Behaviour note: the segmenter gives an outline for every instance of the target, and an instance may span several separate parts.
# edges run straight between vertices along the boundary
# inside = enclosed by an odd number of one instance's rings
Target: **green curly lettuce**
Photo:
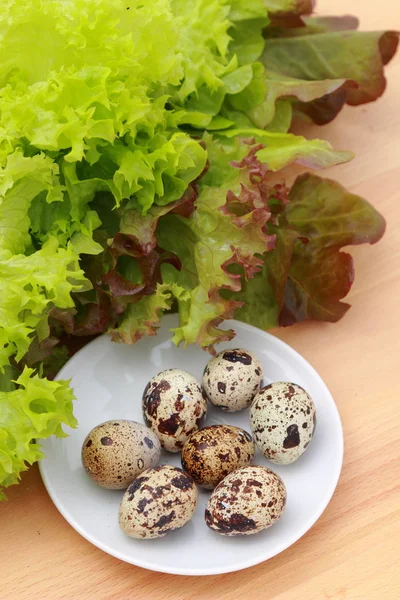
[[[76,427],[76,421],[72,412],[74,396],[68,381],[51,382],[34,374],[32,369],[25,368],[13,385],[8,382],[8,390],[4,391],[3,383],[0,378],[1,389],[0,394],[0,500],[5,498],[2,489],[18,482],[21,474],[27,467],[43,457],[43,453],[40,449],[40,443],[36,439],[43,439],[53,435],[60,437],[66,437],[61,424],[71,427]]]

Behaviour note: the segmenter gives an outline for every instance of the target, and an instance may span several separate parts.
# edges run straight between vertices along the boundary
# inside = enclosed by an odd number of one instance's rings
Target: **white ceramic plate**
[[[123,492],[101,489],[91,482],[82,468],[80,454],[84,438],[93,426],[110,419],[130,419],[142,422],[141,405],[142,391],[150,378],[163,369],[176,367],[189,371],[200,380],[208,355],[197,347],[177,348],[171,343],[169,329],[177,324],[173,316],[167,316],[157,337],[147,338],[132,346],[112,343],[106,335],[96,339],[71,358],[58,375],[60,379],[71,379],[76,398],[75,413],[80,425],[77,429],[68,431],[69,437],[63,439],[49,438],[43,442],[46,458],[41,461],[40,470],[45,485],[54,503],[66,520],[84,537],[99,548],[124,561],[152,570],[176,574],[191,575],[219,574],[246,568],[266,560],[283,551],[307,532],[324,511],[335,489],[340,474],[343,454],[343,437],[340,418],[331,394],[318,374],[299,354],[277,338],[253,327],[237,322],[224,323],[236,329],[237,337],[228,344],[221,344],[220,349],[228,347],[242,347],[256,354],[262,363],[264,371],[264,383],[281,380],[296,382],[310,393],[316,405],[318,421],[313,441],[302,457],[295,463],[285,466],[274,465],[258,454],[254,463],[268,465],[281,476],[287,486],[287,505],[284,515],[274,526],[256,535],[233,538],[220,536],[207,528],[204,521],[204,508],[210,493],[200,490],[198,507],[194,518],[184,527],[163,538],[150,540],[135,540],[124,535],[118,527],[118,508]],[[206,424],[229,423],[249,430],[249,411],[229,414],[210,408]],[[162,462],[180,466],[180,455],[165,453]]]

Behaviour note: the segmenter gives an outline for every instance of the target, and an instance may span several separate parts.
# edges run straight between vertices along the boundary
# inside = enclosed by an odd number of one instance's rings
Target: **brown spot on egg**
[[[179,394],[175,402],[174,407],[177,412],[181,411],[185,407],[185,403],[183,399],[183,395],[181,394]]]
[[[259,481],[252,479],[247,479],[246,483],[248,486],[261,487],[262,487],[262,485]]]
[[[224,454],[220,453],[219,452],[218,457],[222,462],[226,462],[229,461],[230,455],[230,453],[229,452]]]
[[[188,490],[192,488],[193,486],[193,482],[185,473],[181,473],[183,474],[176,477],[175,477],[170,481],[173,486],[182,490]]]
[[[139,490],[143,483],[145,483],[150,478],[146,477],[137,477],[133,482],[128,488],[127,493],[128,491],[128,501],[132,501],[136,492]]]
[[[290,399],[295,395],[296,391],[293,385],[288,385],[287,388],[287,390],[285,394],[285,398]]]
[[[218,382],[217,387],[218,387],[218,391],[222,394],[225,394],[226,390],[226,383],[220,382]]]
[[[211,512],[207,509],[205,511],[205,517],[206,523],[209,527],[213,522],[213,520]]]
[[[172,436],[176,433],[178,429],[181,424],[180,420],[178,413],[173,413],[169,419],[161,420],[158,425],[158,432],[165,434]]]
[[[232,351],[227,351],[223,353],[223,359],[229,362],[233,362],[234,363],[239,362],[245,365],[249,365],[252,364],[252,358],[250,355],[243,351],[237,350],[230,350]]]
[[[256,525],[254,520],[249,518],[244,515],[237,513],[230,515],[229,519],[224,520],[213,517],[213,516],[210,512],[206,510],[205,516],[207,525],[211,525],[222,533],[243,533],[255,529]]]
[[[291,424],[287,429],[287,435],[283,443],[283,447],[286,449],[294,448],[300,444],[300,437],[298,427],[296,424]]]
[[[170,511],[172,512],[168,515],[162,515],[159,520],[155,523],[154,523],[153,527],[161,528],[165,526],[167,524],[171,523],[175,517],[175,511]]]
[[[113,444],[113,440],[110,437],[106,436],[101,438],[101,444],[104,446],[111,446]]]
[[[153,499],[149,498],[141,498],[138,503],[138,511],[139,513],[143,513],[147,505],[152,503],[153,501]]]
[[[156,416],[158,408],[161,402],[161,394],[169,390],[171,386],[169,382],[163,379],[154,386],[150,393],[146,393],[143,398],[143,404],[146,411],[148,415],[152,417]]]
[[[90,448],[92,445],[92,441],[90,438],[86,444],[86,448]]]
[[[164,493],[169,491],[170,490],[170,486],[168,485],[160,485],[156,487],[157,488],[151,490],[152,495],[153,499],[157,499],[161,498],[164,494]]]

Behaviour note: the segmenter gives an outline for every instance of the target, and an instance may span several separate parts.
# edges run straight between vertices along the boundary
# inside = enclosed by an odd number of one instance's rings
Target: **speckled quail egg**
[[[251,403],[261,384],[262,376],[262,368],[260,363],[256,357],[246,350],[240,349],[230,349],[219,353],[209,361],[204,371],[203,378],[203,387],[209,400],[213,405],[230,412],[238,411],[248,407]]]
[[[280,477],[268,468],[261,466],[248,466],[231,473],[219,483],[211,495],[206,508],[205,515],[206,524],[217,533],[227,536],[248,535],[257,533],[271,526],[280,518],[286,503],[286,489]]]
[[[257,445],[266,458],[278,464],[288,464],[293,462],[301,456],[311,442],[316,424],[316,411],[314,403],[308,393],[297,384],[284,382],[275,382],[263,388],[255,397],[250,412],[251,428]]]
[[[144,418],[146,423],[156,434],[160,440],[161,444],[168,452],[179,452],[191,434],[199,429],[205,416],[207,409],[206,399],[198,382],[191,374],[179,369],[168,369],[160,373],[151,379],[144,390],[142,402]]]
[[[131,537],[142,539],[162,537],[174,530],[182,527],[191,519],[196,509],[198,493],[196,486],[191,477],[180,469],[169,465],[162,465],[143,472],[129,487],[125,493],[121,502],[119,512],[119,523],[122,531]]]
[[[233,471],[251,463],[254,457],[254,443],[250,434],[244,430],[230,425],[212,425],[204,428],[193,434],[185,444],[182,451],[182,466],[191,476],[198,485],[211,490],[227,475]]]
[[[100,424],[91,430],[84,440],[81,453],[83,466],[90,478],[100,486],[109,489],[126,489],[133,480],[144,470],[155,466],[159,461],[161,449],[159,440],[152,430],[137,422],[126,420],[112,420]]]

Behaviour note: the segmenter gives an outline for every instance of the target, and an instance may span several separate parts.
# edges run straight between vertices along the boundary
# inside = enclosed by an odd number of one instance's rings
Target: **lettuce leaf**
[[[235,333],[218,329],[219,323],[232,315],[238,304],[234,301],[225,301],[218,292],[222,289],[239,290],[241,285],[241,276],[230,271],[230,265],[239,265],[246,277],[252,276],[260,267],[261,263],[257,255],[265,252],[273,243],[273,238],[265,233],[264,226],[270,215],[269,211],[261,206],[262,200],[257,198],[262,192],[250,182],[246,170],[238,168],[223,186],[209,185],[213,178],[210,172],[201,180],[199,196],[195,202],[195,211],[188,217],[180,215],[169,214],[160,219],[157,229],[158,244],[180,259],[179,271],[171,265],[165,265],[162,269],[163,285],[156,289],[157,306],[149,299],[145,298],[138,303],[131,305],[118,326],[112,333],[114,339],[120,338],[127,342],[126,332],[130,331],[130,342],[135,341],[140,333],[137,323],[142,310],[151,312],[165,310],[173,296],[178,308],[180,325],[174,332],[174,343],[197,343],[205,347],[211,347],[219,341],[231,338]],[[225,158],[226,167],[229,158],[238,157],[243,150],[240,146],[232,145],[231,151]],[[240,216],[230,209],[236,205],[240,206]]]
[[[3,489],[19,481],[21,472],[27,470],[27,464],[32,464],[44,456],[36,439],[43,439],[53,435],[60,437],[66,437],[61,424],[76,427],[76,420],[72,413],[72,409],[74,396],[68,381],[51,382],[34,374],[33,370],[26,367],[15,382],[16,388],[10,391],[0,391],[0,499],[5,499]]]
[[[348,192],[336,182],[305,173],[296,180],[278,217],[279,227],[274,226],[271,231],[276,231],[277,239],[276,249],[265,255],[263,270],[244,284],[242,291],[234,296],[243,302],[243,306],[236,312],[235,317],[264,329],[279,325],[288,325],[307,320],[338,321],[351,306],[341,301],[348,294],[354,278],[352,256],[340,250],[345,246],[378,242],[385,230],[385,220],[366,200]]]
[[[336,18],[305,18],[300,26],[265,29],[266,42],[261,60],[267,72],[273,74],[275,93],[283,96],[285,83],[293,85],[288,94],[298,100],[295,104],[296,111],[309,117],[316,123],[321,125],[332,121],[346,103],[354,106],[374,101],[382,95],[386,86],[384,67],[393,57],[398,47],[399,35],[396,31],[378,32],[362,32],[354,31],[358,24],[357,20],[350,17]],[[304,98],[305,90],[313,91],[314,98]],[[349,60],[348,56],[356,56],[358,60]]]
[[[295,162],[301,165],[312,168],[325,168],[346,162],[353,158],[352,152],[334,151],[331,145],[324,140],[308,140],[301,136],[296,136],[292,134],[278,133],[253,129],[231,129],[219,133],[220,135],[230,138],[236,137],[249,138],[260,143],[260,147],[256,150],[255,155],[261,162],[266,163],[271,170],[278,171]]]
[[[73,307],[74,303],[71,293],[89,289],[90,285],[79,265],[78,257],[70,246],[66,249],[59,248],[56,238],[52,238],[40,250],[29,255],[13,254],[8,250],[0,250],[0,369],[8,364],[9,358],[13,356],[19,362],[28,350],[33,337],[36,333],[42,339],[48,335],[47,318],[52,307],[64,308]]]
[[[253,63],[254,76],[249,85],[241,92],[229,99],[230,105],[236,109],[244,112],[255,127],[262,129],[270,129],[274,131],[278,131],[274,124],[282,99],[286,99],[286,104],[291,107],[292,103],[287,100],[297,100],[303,103],[308,103],[326,96],[345,94],[350,87],[355,87],[356,84],[343,79],[306,80],[287,76],[282,73],[265,68],[261,63]],[[281,132],[286,132],[290,127],[292,119],[292,114],[290,112],[287,127]]]

